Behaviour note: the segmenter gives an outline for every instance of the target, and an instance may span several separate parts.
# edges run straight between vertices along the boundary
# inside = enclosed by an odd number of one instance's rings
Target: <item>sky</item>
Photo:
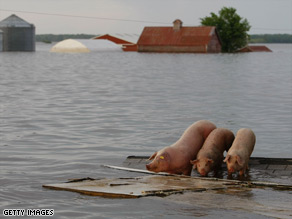
[[[80,33],[89,34],[140,34],[145,26],[171,26],[173,21],[176,19],[182,20],[184,26],[200,26],[200,18],[209,16],[211,12],[218,13],[222,7],[231,7],[235,8],[240,16],[247,19],[251,26],[249,34],[260,34],[287,33],[292,34],[292,0],[0,0],[0,21],[13,14],[17,15],[28,22],[34,24],[36,28],[36,34],[76,34]]]

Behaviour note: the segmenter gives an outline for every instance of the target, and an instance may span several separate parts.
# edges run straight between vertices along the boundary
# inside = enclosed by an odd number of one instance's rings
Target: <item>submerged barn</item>
[[[2,32],[2,43],[3,51],[35,51],[35,27],[34,25],[29,23],[17,16],[13,14],[0,22],[0,29]]]
[[[218,34],[215,27],[211,26],[187,27],[183,27],[182,21],[177,19],[173,23],[173,27],[145,27],[137,43],[139,52],[171,52],[194,53],[217,53],[221,52],[221,42]]]
[[[238,50],[237,52],[271,52],[273,51],[268,48],[269,47],[263,46],[258,46],[254,45],[256,46],[247,46],[243,48]]]

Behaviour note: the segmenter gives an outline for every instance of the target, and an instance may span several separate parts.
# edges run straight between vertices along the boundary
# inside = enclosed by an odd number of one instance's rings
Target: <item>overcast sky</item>
[[[195,26],[200,25],[200,18],[210,15],[211,11],[217,13],[223,7],[233,7],[237,9],[237,13],[242,17],[247,19],[252,27],[249,34],[270,33],[288,33],[292,34],[292,0],[0,0],[0,21],[14,13],[25,20],[35,25],[37,34],[51,33],[55,34],[70,33],[103,34],[107,33],[112,34],[119,33],[140,34],[145,26],[164,26],[171,25],[174,20],[178,18],[182,20],[184,26]]]

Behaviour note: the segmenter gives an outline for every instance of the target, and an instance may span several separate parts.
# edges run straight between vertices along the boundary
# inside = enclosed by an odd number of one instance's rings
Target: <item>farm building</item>
[[[3,51],[35,51],[35,27],[34,25],[29,23],[17,16],[13,14],[0,22],[0,29],[2,32],[2,45]]]
[[[221,52],[221,42],[218,34],[215,27],[211,26],[187,27],[183,27],[181,20],[178,19],[173,22],[173,27],[145,27],[137,43],[138,47],[138,52],[166,52],[189,53],[217,53]]]
[[[97,40],[101,39],[108,40],[122,46],[123,51],[137,51],[137,43],[136,45],[137,40],[135,36],[128,34],[125,37],[125,33],[124,35],[120,34],[122,38],[117,37],[112,35],[106,34],[105,35],[101,35],[93,38],[91,39]],[[129,42],[128,39],[128,37],[129,38]],[[126,38],[127,40],[125,40]],[[123,38],[125,39],[122,39]],[[133,43],[134,42],[136,43]]]
[[[269,47],[263,46],[247,46],[237,51],[238,52],[271,52],[273,51],[268,48]]]
[[[122,51],[121,46],[107,40],[102,40],[82,39],[67,39],[62,41],[61,41],[52,47],[50,51],[52,52],[67,53],[84,53],[94,51],[102,52],[105,51]]]

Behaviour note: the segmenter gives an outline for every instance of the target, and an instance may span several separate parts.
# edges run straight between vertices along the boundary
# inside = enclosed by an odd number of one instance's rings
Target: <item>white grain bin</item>
[[[52,52],[67,53],[84,53],[94,51],[100,52],[103,51],[122,51],[122,50],[121,46],[107,40],[102,40],[82,39],[67,39],[58,43],[52,47],[50,51]]]

